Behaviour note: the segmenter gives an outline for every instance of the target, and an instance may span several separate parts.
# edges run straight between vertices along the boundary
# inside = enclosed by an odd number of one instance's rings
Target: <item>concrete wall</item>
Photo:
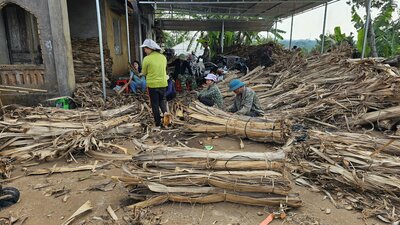
[[[11,97],[1,98],[6,103],[19,103],[19,99],[32,104],[44,100],[43,98],[58,96],[68,95],[72,93],[74,88],[74,76],[72,64],[72,54],[70,42],[66,0],[34,0],[0,0],[0,9],[10,2],[18,5],[34,15],[37,18],[40,42],[42,53],[44,68],[45,68],[44,77],[45,81],[43,85],[36,87],[37,88],[46,89],[49,93],[46,95],[30,95],[26,96],[14,95]]]
[[[53,41],[51,29],[50,24],[50,20],[48,4],[48,0],[38,0],[34,1],[28,0],[0,0],[0,8],[2,8],[9,3],[13,3],[18,5],[35,16],[37,18],[39,34],[41,48],[42,50],[43,63],[45,66],[45,84],[41,87],[37,87],[48,90],[51,93],[58,93],[58,86],[56,77],[55,68],[53,47]]]
[[[95,0],[67,0],[68,8],[68,14],[69,18],[70,28],[71,37],[77,37],[86,39],[87,38],[98,37],[97,21],[96,4]]]
[[[0,9],[0,64],[8,64],[10,63],[8,50],[7,41],[5,30],[5,26],[3,18],[2,12]]]
[[[133,13],[129,17],[130,30],[131,48],[131,53],[132,61],[135,60],[141,61],[140,54],[140,47],[139,47],[142,43],[140,35],[141,32],[140,29],[139,19],[140,13],[136,0],[132,1],[131,2],[133,6]]]
[[[118,77],[118,76],[127,74],[129,70],[128,67],[128,54],[127,41],[126,24],[126,20],[125,15],[120,15],[111,10],[109,7],[105,7],[106,26],[106,30],[104,31],[106,35],[107,44],[110,51],[111,58],[113,59],[113,67],[112,65],[113,76]],[[121,28],[122,42],[121,41],[122,49],[122,54],[116,54],[114,47],[114,40],[113,19],[118,18],[121,24]],[[105,6],[109,5],[106,2]],[[109,1],[111,0],[106,0]]]
[[[55,66],[56,64],[55,70],[57,75],[58,87],[58,94],[62,96],[71,95],[75,88],[75,79],[73,63],[71,40],[69,21],[68,14],[68,9],[66,0],[56,0],[58,1],[49,0],[48,3],[49,6],[50,24],[52,32],[52,36],[54,41],[53,46],[54,56]]]

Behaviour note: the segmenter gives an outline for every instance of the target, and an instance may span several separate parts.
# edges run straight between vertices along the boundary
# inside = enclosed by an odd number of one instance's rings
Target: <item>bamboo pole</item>
[[[133,209],[144,208],[162,204],[168,201],[193,204],[196,203],[206,204],[222,202],[228,202],[247,205],[260,206],[270,205],[271,206],[279,206],[282,202],[291,207],[299,207],[302,205],[302,201],[297,198],[287,198],[283,197],[277,198],[272,197],[258,198],[253,198],[251,197],[232,194],[213,194],[207,195],[200,197],[189,197],[173,194],[169,194],[165,195],[157,196],[156,197],[128,206],[128,208]]]
[[[181,159],[186,158],[191,159],[195,158],[200,159],[230,160],[231,161],[245,161],[247,160],[252,161],[256,160],[263,161],[283,161],[285,158],[285,154],[283,150],[279,150],[275,152],[244,152],[222,151],[218,152],[212,151],[207,151],[191,148],[184,148],[178,147],[172,148],[168,147],[164,147],[164,150],[160,151],[146,152],[142,154],[134,156],[133,159],[135,161],[141,161],[162,160]]]
[[[15,90],[18,90],[32,92],[40,92],[45,93],[49,92],[47,90],[39,89],[30,88],[20,87],[14,86],[0,85],[0,88]]]
[[[373,122],[393,119],[398,118],[400,118],[400,106],[396,106],[394,107],[388,108],[372,112],[367,113],[361,116],[361,118],[355,120],[350,122],[352,125],[356,125],[367,124]]]

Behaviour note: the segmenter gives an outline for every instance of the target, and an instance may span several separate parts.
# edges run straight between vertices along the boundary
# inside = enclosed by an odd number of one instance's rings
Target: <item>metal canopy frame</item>
[[[220,24],[218,30],[222,29],[222,23],[225,23],[225,31],[232,31],[229,25],[236,21],[240,21],[240,26],[233,26],[234,31],[244,30],[247,31],[267,31],[271,29],[273,23],[275,23],[280,19],[289,17],[339,0],[163,0],[159,1],[151,0],[139,0],[138,4],[145,5],[150,5],[154,7],[158,23],[163,30],[183,30],[187,31],[200,30],[216,30],[216,24]],[[216,16],[221,16],[220,20],[209,23],[209,19],[211,15]],[[183,16],[174,19],[170,19],[179,14]],[[199,25],[198,21],[207,22]]]
[[[160,14],[164,14],[168,12],[197,15],[203,15],[207,18],[207,15],[218,15],[237,18],[240,17],[247,18],[268,18],[270,19],[285,18],[297,13],[305,11],[334,0],[257,0],[189,0],[165,0],[161,1],[147,0],[140,0],[138,4],[149,4],[158,10]]]
[[[104,50],[103,41],[103,36],[101,16],[101,5],[100,0],[95,0],[96,2],[96,7],[97,23],[99,39],[100,54],[101,62],[101,69],[102,85],[103,97],[105,101],[107,97],[106,92],[105,70]],[[131,3],[127,0],[120,0],[120,3],[123,4],[125,10],[126,23],[127,39],[128,59],[129,63],[131,63],[130,44],[129,28],[128,13],[128,8],[134,9]]]
[[[217,20],[213,19],[205,20],[189,20],[167,19],[156,20],[156,26],[159,27],[163,30],[186,31],[221,31],[221,29],[225,31],[264,31],[268,29],[273,25],[273,21],[267,20],[249,20],[251,21],[229,19],[225,20]]]

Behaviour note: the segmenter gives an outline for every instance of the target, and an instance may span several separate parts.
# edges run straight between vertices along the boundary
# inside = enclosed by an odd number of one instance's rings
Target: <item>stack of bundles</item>
[[[268,114],[281,114],[288,118],[299,118],[304,117],[335,124],[339,121],[341,125],[346,125],[345,120],[357,120],[362,117],[365,113],[385,109],[391,107],[398,106],[400,102],[399,91],[400,75],[397,69],[381,63],[374,59],[358,60],[348,59],[348,52],[340,50],[319,56],[315,56],[308,59],[307,64],[300,69],[289,69],[278,74],[274,74],[274,81],[268,84],[273,86],[270,88],[265,87],[263,92],[259,92],[258,96],[261,104]],[[254,80],[262,80],[261,77],[267,77],[273,75],[265,72]],[[261,84],[248,84],[257,88]]]
[[[87,39],[73,38],[72,41],[72,47],[74,67],[75,72],[76,82],[79,83],[94,81],[101,81],[101,64],[99,42],[98,38],[91,38]],[[110,53],[109,49],[104,49],[104,55],[106,75],[109,79],[112,75],[112,66],[113,62]]]
[[[297,173],[303,175],[299,180],[301,183],[309,185],[303,180],[309,180],[313,183],[318,185],[327,193],[332,191],[331,199],[338,207],[342,207],[337,203],[342,203],[346,209],[353,209],[362,210],[364,215],[370,216],[379,215],[380,220],[399,221],[399,215],[394,214],[394,209],[400,207],[400,162],[398,157],[400,154],[400,141],[395,139],[379,138],[364,134],[340,132],[330,133],[312,130],[308,132],[309,138],[305,145],[294,147],[291,157]]]
[[[303,61],[302,57],[292,57],[295,55],[300,56],[301,51],[292,52],[283,48],[283,46],[275,43],[271,42],[266,44],[260,45],[254,45],[250,46],[246,45],[239,45],[228,47],[225,51],[225,55],[234,55],[239,56],[248,60],[247,66],[252,70],[258,66],[262,65],[263,60],[264,60],[262,56],[265,55],[268,48],[272,48],[272,59],[274,63],[272,67],[273,67],[273,71],[280,71],[286,68],[290,65],[294,63],[295,64],[301,64],[299,63],[302,59]]]
[[[302,203],[301,199],[295,194],[290,194],[289,180],[283,174],[285,154],[282,150],[274,152],[231,152],[227,151],[215,152],[185,147],[146,146],[137,142],[137,146],[148,150],[133,157],[134,169],[125,169],[129,176],[114,178],[136,188],[132,197],[140,201],[129,208],[141,208],[159,204],[169,201],[191,203],[204,203],[228,202],[259,206],[271,205],[278,206],[282,203],[292,207],[300,207]]]
[[[277,118],[275,119],[271,118],[267,119],[258,117],[250,117],[246,116],[232,115],[216,108],[208,107],[196,101],[188,110],[189,114],[189,117],[196,119],[197,125],[187,125],[187,128],[192,132],[216,133],[225,135],[233,135],[248,138],[254,141],[276,143],[282,144],[287,141],[290,131],[291,126],[288,120]]]
[[[374,111],[398,105],[400,103],[399,92],[399,87],[400,79],[398,71],[392,68],[372,60],[362,60],[354,61],[345,59],[345,56],[339,53],[325,54],[319,59],[314,61],[310,61],[303,71],[295,74],[284,74],[274,84],[272,89],[259,96],[262,103],[269,112],[273,111],[286,114],[291,117],[309,117],[327,122],[335,122],[339,120],[344,121],[348,118],[355,119],[370,111]]]
[[[66,110],[54,108],[44,108],[40,107],[34,108],[18,108],[9,112],[4,115],[4,120],[0,122],[0,128],[2,132],[0,135],[0,143],[4,143],[0,146],[0,157],[5,157],[18,160],[28,160],[32,159],[49,160],[67,156],[72,156],[73,153],[81,151],[94,155],[100,155],[95,151],[102,151],[111,150],[120,151],[124,149],[116,145],[105,143],[116,138],[126,138],[127,135],[132,135],[140,129],[140,124],[134,122],[138,121],[140,114],[130,115],[137,107],[133,106],[123,106],[123,107],[111,110],[98,112],[90,111]]]
[[[140,105],[139,101],[140,102],[145,102],[147,97],[143,94],[129,95],[108,95],[105,102],[104,99],[102,90],[100,82],[90,82],[86,83],[76,84],[76,89],[73,95],[73,100],[77,106],[84,108],[110,109],[117,108],[123,105]]]
[[[103,93],[101,88],[101,84],[98,82],[89,82],[87,83],[81,83],[76,85],[76,88],[74,94],[73,92],[73,97],[74,101],[79,107],[86,108],[96,107],[97,108],[105,108],[107,105],[104,100]]]

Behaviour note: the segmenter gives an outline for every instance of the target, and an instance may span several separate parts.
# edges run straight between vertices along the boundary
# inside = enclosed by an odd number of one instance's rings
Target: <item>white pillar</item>
[[[225,30],[224,21],[222,21],[222,25],[221,36],[221,53],[225,52],[224,51],[224,32]]]
[[[138,12],[138,20],[139,36],[139,44],[141,45],[143,43],[142,36],[141,18],[140,12]],[[144,49],[140,48],[139,49],[140,62],[142,62],[143,58],[143,50]]]
[[[328,3],[325,3],[325,7],[324,20],[323,25],[322,40],[321,49],[321,53],[322,55],[324,51],[325,37],[326,21],[327,15],[327,11]]]
[[[127,40],[128,56],[128,62],[131,63],[131,57],[130,40],[129,27],[129,23],[128,6],[128,0],[125,0],[125,8],[126,24]]]
[[[365,25],[364,34],[363,46],[362,51],[361,59],[364,59],[366,48],[367,40],[368,36],[368,32],[370,19],[371,0],[368,0],[368,3],[366,7],[367,7],[367,17]]]
[[[103,44],[102,29],[101,18],[100,9],[100,5],[99,0],[96,0],[97,19],[98,25],[99,44],[100,48],[101,66],[102,81],[103,95],[105,101],[106,99],[106,91],[105,74],[104,58],[103,49]]]
[[[292,14],[291,21],[290,37],[289,46],[289,50],[291,50],[292,44],[292,40],[293,28],[294,14]]]

